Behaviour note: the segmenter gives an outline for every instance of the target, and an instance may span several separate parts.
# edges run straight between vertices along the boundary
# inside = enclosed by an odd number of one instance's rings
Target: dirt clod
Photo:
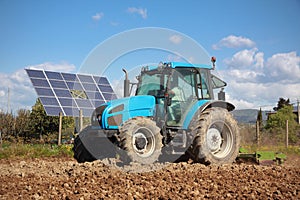
[[[238,164],[219,166],[206,166],[201,164],[185,163],[174,163],[163,166],[160,164],[150,166],[147,172],[141,171],[137,173],[130,173],[135,168],[142,167],[134,163],[128,166],[123,166],[123,171],[114,160],[97,161],[90,163],[78,164],[74,159],[58,158],[44,158],[42,159],[12,160],[0,160],[0,199],[116,199],[201,199],[205,198],[222,199],[300,199],[300,170],[299,165],[271,166],[261,166],[249,164]],[[117,167],[109,167],[103,163],[112,163]]]

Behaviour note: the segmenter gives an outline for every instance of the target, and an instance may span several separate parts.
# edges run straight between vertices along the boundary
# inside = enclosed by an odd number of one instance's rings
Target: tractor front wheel
[[[193,143],[193,152],[195,161],[200,162],[204,164],[215,164],[219,165],[224,164],[229,164],[235,161],[236,157],[238,156],[240,143],[240,137],[237,124],[231,114],[225,109],[217,107],[213,107],[208,109],[201,113],[196,114],[191,124],[191,128],[194,133],[195,137]]]
[[[159,155],[160,157],[162,146],[162,137],[160,133],[160,129],[156,126],[155,122],[148,118],[140,117],[135,117],[125,122],[120,128],[120,141],[121,149],[125,151],[123,155],[121,155],[121,159],[125,161],[131,161],[140,163],[145,164],[151,164],[158,160]]]

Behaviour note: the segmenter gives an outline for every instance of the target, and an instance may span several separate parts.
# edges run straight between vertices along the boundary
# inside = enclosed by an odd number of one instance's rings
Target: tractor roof
[[[212,66],[211,65],[201,64],[195,64],[180,62],[170,62],[170,64],[172,68],[181,67],[188,67],[188,68],[192,67],[199,68],[212,69]]]
[[[195,64],[180,62],[170,62],[166,63],[161,63],[157,66],[148,66],[148,70],[154,70],[161,67],[163,68],[164,67],[177,68],[181,67],[186,68],[184,67],[189,68],[201,68],[208,69],[212,69],[214,68],[210,65],[202,64]]]

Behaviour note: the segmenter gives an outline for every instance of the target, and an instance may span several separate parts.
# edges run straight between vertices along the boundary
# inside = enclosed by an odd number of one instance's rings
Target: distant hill
[[[236,110],[232,111],[232,113],[235,119],[240,123],[249,123],[254,124],[256,123],[257,115],[259,111],[260,110],[254,109],[242,109],[240,110]],[[262,111],[263,120],[267,120],[267,118],[266,111]]]

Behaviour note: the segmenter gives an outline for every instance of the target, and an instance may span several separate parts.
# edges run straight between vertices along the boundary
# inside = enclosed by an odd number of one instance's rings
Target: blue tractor
[[[227,84],[211,73],[215,66],[215,58],[212,56],[212,65],[199,65],[179,62],[161,63],[155,67],[143,67],[137,79],[135,96],[128,96],[133,85],[128,79],[128,75],[125,69],[124,98],[112,100],[96,108],[91,119],[91,125],[79,133],[75,140],[73,149],[75,158],[79,162],[91,161],[108,156],[115,156],[119,154],[122,160],[147,164],[153,163],[157,161],[170,162],[186,157],[205,164],[226,164],[234,162],[239,153],[240,139],[237,123],[230,113],[235,107],[230,103],[225,101],[225,94],[222,90]],[[218,100],[214,100],[214,89],[221,89],[218,94]]]

